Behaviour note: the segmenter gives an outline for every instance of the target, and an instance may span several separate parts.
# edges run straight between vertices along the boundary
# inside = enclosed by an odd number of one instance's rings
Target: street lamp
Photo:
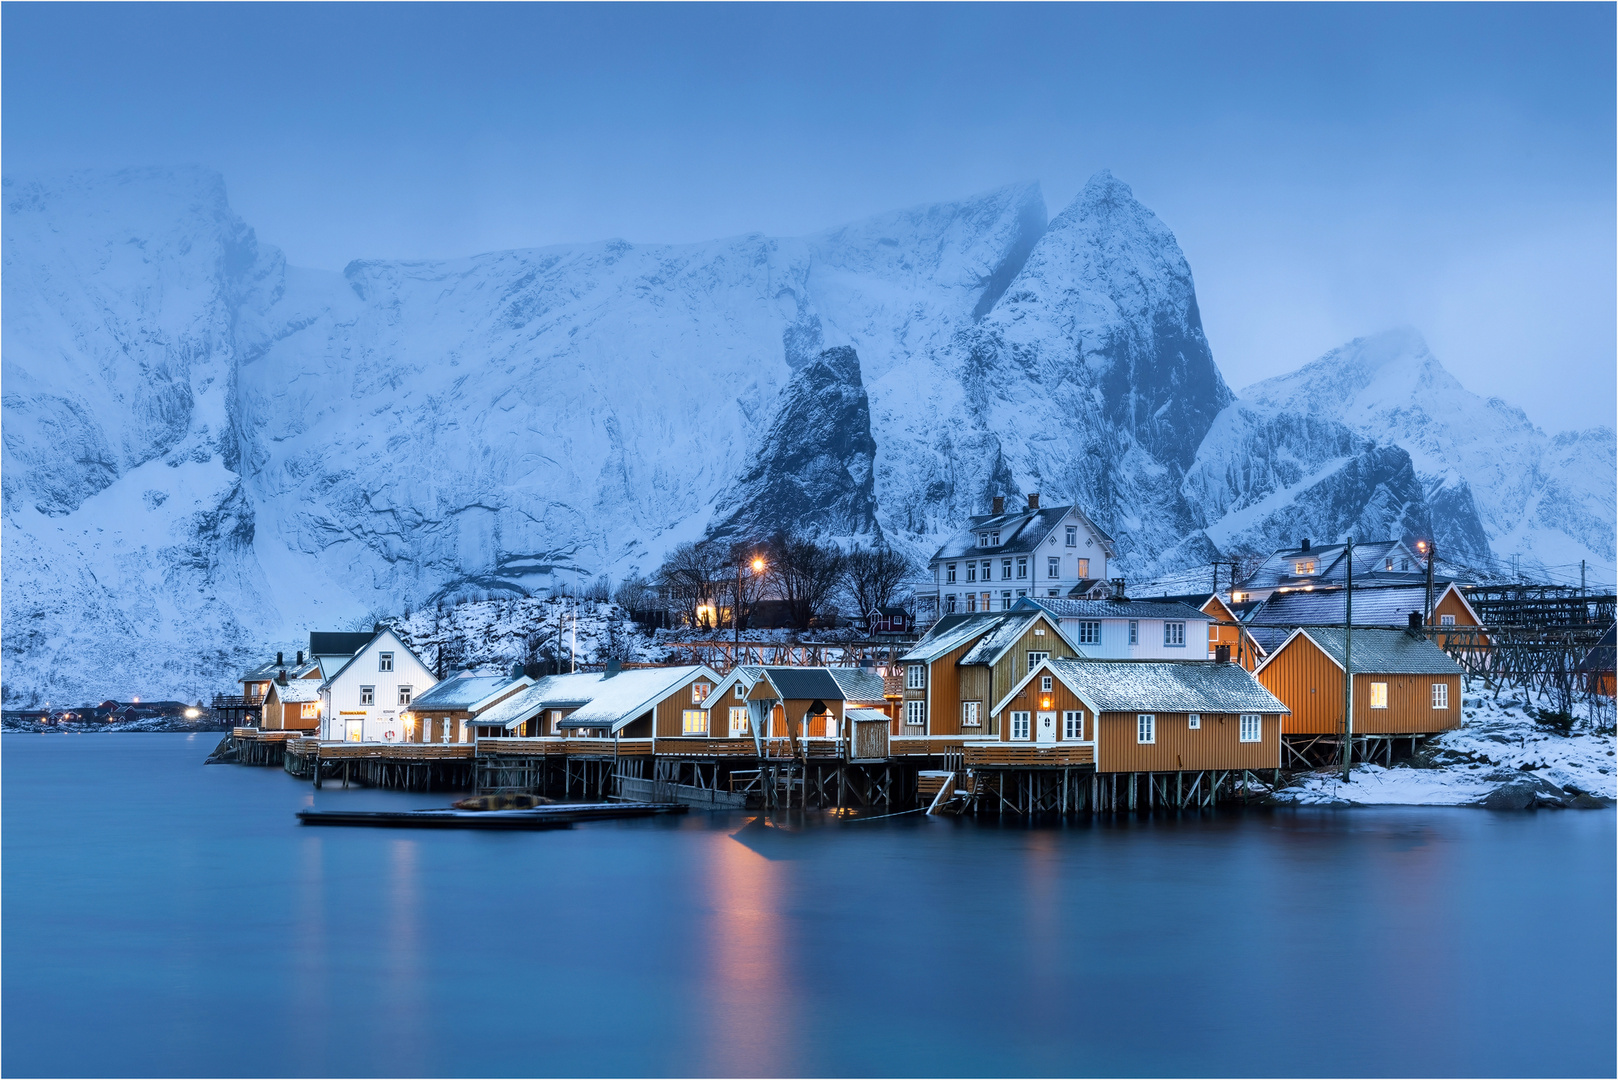
[[[743,560],[738,558],[737,585],[732,605],[733,643],[732,668],[739,666],[739,610],[741,601]],[[751,562],[752,571],[756,575],[762,573],[766,565],[764,559],[756,553]]]

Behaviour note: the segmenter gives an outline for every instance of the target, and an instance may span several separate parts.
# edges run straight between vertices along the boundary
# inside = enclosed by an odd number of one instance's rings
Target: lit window
[[[706,735],[708,730],[708,715],[706,711],[698,709],[688,709],[682,711],[682,735]]]
[[[320,707],[318,702],[306,702],[301,705],[300,715],[304,719],[309,719],[318,718],[320,714]]]
[[[1089,578],[1089,558],[1081,558],[1077,560],[1078,568],[1078,576],[1081,578]]]
[[[1028,559],[1024,557],[1017,558],[1017,570],[1016,577],[1020,580],[1028,578]]]
[[[729,712],[729,733],[731,737],[743,736],[748,734],[748,711],[746,707],[730,707]]]
[[[1142,744],[1155,744],[1155,714],[1137,714],[1137,743]]]
[[[1370,687],[1370,701],[1369,708],[1374,709],[1388,709],[1388,684],[1384,682],[1371,682]]]
[[[925,725],[926,707],[925,702],[917,700],[918,701],[906,701],[905,706],[905,724],[912,726],[921,726]]]
[[[362,686],[360,689],[360,704],[363,706],[369,706],[374,705],[374,687],[370,686]]]
[[[1078,624],[1080,644],[1099,644],[1101,625],[1100,621],[1082,621]]]
[[[712,691],[712,684],[703,681],[699,681],[692,684],[692,704],[701,704],[708,696]]]
[[[1437,710],[1447,710],[1449,706],[1448,684],[1444,683],[1432,683],[1431,688],[1432,709]]]
[[[1186,624],[1182,622],[1164,622],[1164,646],[1169,647],[1184,647]]]
[[[1188,716],[1188,729],[1200,729],[1201,725],[1201,716],[1197,713],[1190,713]]]
[[[1077,526],[1069,525],[1065,531],[1067,547],[1077,547],[1078,530]]]
[[[981,727],[980,714],[981,703],[977,701],[967,701],[962,703],[962,727]]]
[[[1132,620],[1128,624],[1128,640],[1130,645],[1138,645],[1138,621]]]
[[[1394,559],[1391,557],[1387,557],[1384,570],[1392,572],[1394,568]]]
[[[1047,560],[1047,576],[1051,579],[1056,579],[1060,577],[1060,557],[1049,557]]]
[[[1030,713],[1025,711],[1013,711],[1011,715],[1010,735],[1013,740],[1027,740],[1030,736]]]
[[[394,670],[394,654],[391,652],[381,652],[378,657],[379,661],[379,666],[378,670],[382,672],[390,672]]]
[[[1297,575],[1313,575],[1316,571],[1317,563],[1313,560],[1295,562],[1295,571]]]
[[[402,706],[407,706],[411,703],[412,689],[410,685],[402,685],[398,687],[398,704]]]
[[[1442,614],[1440,617],[1440,625],[1447,626],[1455,626],[1455,616],[1452,614]]]
[[[1261,717],[1257,714],[1244,714],[1240,716],[1239,741],[1244,742],[1261,742]]]
[[[968,593],[966,596],[966,610],[968,613],[977,611],[976,598],[976,594]]]
[[[910,664],[907,669],[907,689],[922,689],[925,685],[925,666],[920,664]]]
[[[1067,740],[1083,740],[1083,713],[1076,710],[1064,711],[1064,731],[1063,738]]]

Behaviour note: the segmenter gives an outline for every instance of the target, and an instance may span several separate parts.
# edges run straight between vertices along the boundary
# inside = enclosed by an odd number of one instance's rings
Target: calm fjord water
[[[1288,811],[1039,826],[902,818],[767,831],[740,815],[590,824],[563,832],[506,835],[299,828],[297,807],[439,805],[443,797],[310,787],[276,770],[200,765],[218,736],[153,735],[8,736],[3,739],[3,1046],[0,1067],[7,1075],[907,1074],[1610,1075],[1614,1072],[1615,816],[1611,812],[1503,814],[1464,810]]]

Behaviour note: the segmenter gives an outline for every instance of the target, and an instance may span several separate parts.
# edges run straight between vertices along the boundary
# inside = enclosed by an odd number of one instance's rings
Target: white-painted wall
[[[990,610],[1005,610],[1004,592],[1010,591],[1012,605],[1022,596],[1047,597],[1053,589],[1061,598],[1080,581],[1079,562],[1080,558],[1089,559],[1088,571],[1083,578],[1108,580],[1108,561],[1103,543],[1075,513],[1068,513],[1032,552],[1009,556],[971,552],[965,555],[933,562],[931,568],[936,587],[934,598],[938,615],[946,613],[945,596],[956,595],[956,614],[967,611],[966,596],[970,593],[979,597],[976,611],[984,611],[980,597],[986,592],[990,594]],[[984,559],[991,561],[992,579],[985,582],[980,576],[973,582],[966,582],[966,564],[971,561],[980,568]],[[1028,578],[1016,578],[1017,561],[1021,557],[1028,558],[1030,565]],[[1048,577],[1049,557],[1058,557],[1060,576],[1054,580]],[[1069,525],[1077,527],[1076,544],[1070,547],[1066,543],[1066,532]],[[948,584],[946,568],[951,562],[957,565],[956,581]],[[1008,557],[1012,560],[1012,578],[1003,577],[1003,560]]]
[[[1169,647],[1164,644],[1164,619],[1134,619],[1138,626],[1138,642],[1133,647],[1129,643],[1129,620],[1124,618],[1101,618],[1101,640],[1099,645],[1085,643],[1081,639],[1080,623],[1098,620],[1062,616],[1059,621],[1062,629],[1086,656],[1095,659],[1162,659],[1205,660],[1209,658],[1209,620],[1186,618],[1185,646]]]
[[[430,671],[418,661],[391,631],[384,631],[370,642],[322,691],[322,739],[342,741],[348,740],[350,722],[360,723],[361,742],[399,742],[405,740],[405,723],[401,715],[410,711],[410,705],[400,705],[398,698],[400,686],[410,686],[412,701],[431,688],[437,681]],[[393,671],[380,671],[380,653],[393,654]],[[362,705],[362,687],[374,687],[373,705]]]

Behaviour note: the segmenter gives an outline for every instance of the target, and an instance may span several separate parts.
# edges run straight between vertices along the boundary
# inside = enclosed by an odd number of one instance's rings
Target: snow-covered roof
[[[1102,619],[1114,618],[1131,619],[1207,620],[1211,617],[1194,607],[1178,601],[1113,599],[1099,600],[1082,600],[1058,598],[1022,597],[1016,602],[1013,611],[1036,606],[1059,618]]]
[[[704,676],[717,683],[719,676],[704,664],[678,667],[659,667],[625,670],[609,678],[599,674],[588,702],[567,717],[563,722],[564,726],[609,726],[616,731],[650,710],[676,688],[689,681]]]
[[[844,701],[885,701],[884,680],[882,676],[869,669],[851,667],[831,667],[827,670],[840,687]]]
[[[864,708],[846,710],[845,717],[852,721],[879,722],[889,722],[891,718],[885,713],[879,710]]]
[[[1397,674],[1462,675],[1464,670],[1431,641],[1400,630],[1357,628],[1352,633],[1352,664],[1355,674]],[[1295,630],[1282,647],[1272,652],[1256,670],[1261,670],[1276,659],[1294,636],[1307,636],[1339,669],[1343,668],[1348,634],[1344,627],[1309,627]]]
[[[1306,584],[1312,582],[1339,582],[1345,579],[1347,571],[1346,544],[1328,544],[1284,549],[1273,552],[1258,569],[1236,587],[1236,591],[1245,592]],[[1425,565],[1413,551],[1400,540],[1356,543],[1354,551],[1354,574],[1357,580],[1366,582],[1407,583],[1425,580]],[[1316,573],[1300,575],[1296,571],[1297,563],[1310,561],[1316,564]],[[1394,562],[1391,570],[1387,565],[1390,559]]]
[[[1207,661],[1153,660],[1091,660],[1063,658],[1044,661],[1030,672],[994,707],[997,714],[1036,676],[1047,669],[1097,712],[1204,713],[1285,713],[1291,711],[1240,665]]]
[[[1308,626],[1340,623],[1344,620],[1346,589],[1334,586],[1321,589],[1300,589],[1274,593],[1254,608],[1245,618],[1250,626]],[[1410,613],[1424,612],[1426,604],[1425,583],[1416,584],[1355,586],[1353,593],[1354,625],[1404,628]],[[1451,591],[1465,604],[1465,599],[1452,583],[1434,585],[1434,607]]]
[[[490,698],[511,688],[531,685],[533,681],[524,676],[513,679],[510,675],[480,676],[464,672],[456,676],[442,680],[413,700],[413,707],[418,710],[473,710]]]
[[[481,725],[519,726],[544,710],[554,708],[574,708],[589,703],[597,685],[604,679],[602,673],[571,673],[543,677],[526,689],[488,708],[478,715],[475,722]]]
[[[749,690],[763,674],[763,667],[756,665],[742,665],[732,669],[715,687],[707,699],[700,706],[705,709],[711,709],[723,703],[723,699],[731,697],[731,688],[739,682],[743,684],[745,690]]]
[[[305,703],[319,701],[320,682],[312,679],[290,679],[284,684],[272,679],[270,689],[266,695],[266,701],[271,693],[282,703]]]
[[[1076,516],[1101,542],[1108,555],[1112,554],[1112,538],[1074,505],[1029,509],[1025,507],[1007,513],[971,517],[967,529],[950,537],[940,548],[930,561],[950,558],[1032,553],[1059,523],[1070,513]],[[999,545],[979,546],[977,540],[979,533],[1000,533]]]
[[[946,615],[937,621],[923,638],[908,652],[900,658],[900,662],[930,662],[994,630],[1009,617],[1009,612]]]

